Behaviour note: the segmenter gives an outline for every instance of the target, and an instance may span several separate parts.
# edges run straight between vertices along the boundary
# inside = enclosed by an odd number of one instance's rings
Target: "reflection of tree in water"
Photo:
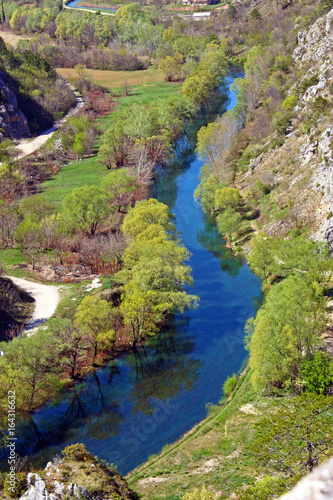
[[[188,126],[185,132],[173,143],[174,153],[174,159],[170,161],[165,169],[160,168],[156,177],[155,185],[152,191],[152,197],[158,197],[159,201],[168,205],[171,211],[174,206],[177,198],[177,180],[178,176],[191,167],[192,163],[196,160],[196,156],[195,151],[196,147],[197,133],[200,128],[215,120],[218,112],[222,113],[226,110],[227,94],[223,92],[217,94],[207,108],[202,110],[195,121]]]
[[[194,147],[189,143],[187,135],[183,134],[181,138],[179,138],[175,144],[175,158],[169,163],[167,167],[159,170],[156,178],[155,185],[152,191],[152,197],[158,197],[159,201],[168,205],[171,211],[173,208],[177,198],[177,180],[178,176],[183,174],[184,171],[190,168],[192,163],[195,159]]]
[[[198,242],[218,259],[221,269],[233,277],[237,276],[244,263],[243,258],[238,257],[229,249],[223,246],[221,237],[212,219],[205,216],[204,219],[204,228],[197,232],[197,238]]]
[[[119,402],[112,400],[112,385],[110,381],[120,371],[113,362],[110,368],[109,383],[105,386],[101,382],[96,372],[84,382],[75,386],[68,394],[66,400],[61,403],[58,411],[54,411],[54,405],[42,411],[42,419],[38,414],[29,416],[18,428],[20,436],[17,451],[21,456],[39,454],[38,460],[42,462],[45,458],[41,452],[48,447],[57,448],[60,444],[62,450],[64,441],[79,434],[81,428],[85,426],[89,435],[95,440],[104,440],[113,435],[118,435],[120,424],[125,420],[119,409]],[[6,459],[1,453],[1,462]],[[46,449],[45,454],[49,455]]]
[[[188,338],[183,338],[178,332],[169,330],[160,334],[158,338],[153,340],[147,347],[138,349],[131,357],[131,364],[135,371],[137,382],[133,388],[130,398],[133,404],[133,412],[135,413],[140,410],[146,415],[151,415],[154,411],[154,407],[152,404],[152,398],[164,401],[174,397],[182,390],[191,390],[195,381],[198,379],[198,372],[203,363],[188,356],[194,347],[193,341]]]

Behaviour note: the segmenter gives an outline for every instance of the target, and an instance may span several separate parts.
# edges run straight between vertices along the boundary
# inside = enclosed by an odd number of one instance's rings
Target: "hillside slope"
[[[298,45],[293,54],[293,63],[296,67],[300,76],[298,80],[289,92],[289,96],[297,97],[297,103],[285,137],[278,137],[277,133],[269,138],[260,155],[250,161],[248,170],[239,174],[237,181],[244,192],[255,187],[259,181],[270,186],[271,193],[259,202],[260,216],[257,222],[259,229],[264,229],[269,235],[280,236],[288,233],[291,229],[303,227],[317,240],[328,239],[331,245],[333,241],[332,196],[333,185],[332,181],[333,163],[332,87],[333,65],[333,9],[326,15],[321,17],[307,30],[300,31],[298,35]],[[277,139],[284,143],[276,148]]]

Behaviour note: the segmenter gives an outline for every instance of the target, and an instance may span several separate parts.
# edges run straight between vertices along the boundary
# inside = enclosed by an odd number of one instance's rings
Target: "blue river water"
[[[110,463],[116,464],[120,473],[126,474],[164,446],[173,442],[207,415],[207,403],[216,403],[221,399],[223,382],[228,376],[240,370],[247,357],[243,342],[245,321],[254,314],[261,297],[261,282],[251,271],[245,261],[234,256],[231,251],[225,248],[212,220],[206,217],[193,198],[193,193],[199,182],[198,176],[202,163],[194,153],[196,129],[189,132],[189,138],[180,146],[175,162],[159,173],[153,195],[168,205],[175,216],[177,228],[185,245],[191,252],[190,264],[193,270],[194,287],[192,292],[200,296],[200,304],[198,308],[176,316],[170,326],[138,353],[127,355],[88,376],[85,381],[68,390],[58,401],[46,405],[17,427],[17,451],[22,456],[28,455],[35,466],[44,466],[49,459],[70,444],[79,442],[84,443],[89,451]],[[220,114],[235,105],[235,96],[228,89],[234,78],[242,76],[241,70],[232,68],[225,85],[226,98],[222,99]],[[5,450],[0,456],[1,464],[5,467]],[[208,121],[216,118],[207,114]]]
[[[70,2],[67,5],[68,8],[85,9],[96,10],[107,11],[116,12],[116,9],[107,8],[105,7],[101,8],[97,7],[86,7],[79,5],[79,2],[82,0],[74,0]]]

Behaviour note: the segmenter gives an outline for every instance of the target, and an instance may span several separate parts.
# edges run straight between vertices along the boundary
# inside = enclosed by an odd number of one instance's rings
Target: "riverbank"
[[[130,486],[141,495],[143,499],[160,498],[166,498],[169,494],[179,498],[186,491],[209,484],[220,498],[227,498],[235,490],[244,484],[253,484],[257,473],[254,463],[253,457],[247,455],[245,451],[247,443],[251,440],[255,424],[264,413],[269,413],[273,400],[269,398],[263,399],[254,391],[250,379],[251,375],[248,367],[238,381],[237,385],[228,400],[219,407],[213,407],[211,414],[172,445],[164,447],[160,454],[151,457],[144,464],[133,471],[126,477]]]

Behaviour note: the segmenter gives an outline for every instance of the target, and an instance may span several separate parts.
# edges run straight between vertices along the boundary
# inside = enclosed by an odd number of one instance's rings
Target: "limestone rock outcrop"
[[[18,108],[17,100],[15,94],[6,81],[6,75],[0,72],[0,143],[4,138],[17,139],[25,138],[30,136],[30,132],[27,119],[23,113]]]

